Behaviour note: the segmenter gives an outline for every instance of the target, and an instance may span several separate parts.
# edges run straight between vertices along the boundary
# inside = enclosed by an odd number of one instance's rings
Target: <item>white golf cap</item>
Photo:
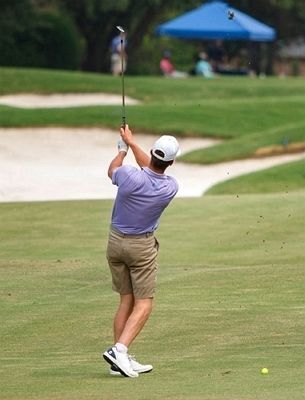
[[[178,141],[177,140],[174,136],[167,135],[163,135],[156,141],[152,149],[152,154],[157,158],[160,160],[168,162],[174,160],[181,153]],[[158,155],[158,151],[165,155],[163,156],[159,154]]]

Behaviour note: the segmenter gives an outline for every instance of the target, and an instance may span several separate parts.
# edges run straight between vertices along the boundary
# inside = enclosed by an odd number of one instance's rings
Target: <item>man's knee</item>
[[[134,298],[133,294],[130,294],[126,295],[120,295],[120,301],[119,308],[121,309],[128,310],[131,312],[134,306]]]
[[[124,305],[129,306],[134,304],[134,295],[132,294],[121,294],[120,297],[120,304]]]

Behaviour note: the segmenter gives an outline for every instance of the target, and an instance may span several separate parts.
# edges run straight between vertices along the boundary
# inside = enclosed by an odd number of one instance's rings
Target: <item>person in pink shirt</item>
[[[160,62],[160,69],[163,75],[168,77],[181,78],[185,77],[189,74],[181,71],[177,71],[174,65],[171,60],[171,54],[169,51],[165,51],[163,55],[163,57]]]
[[[174,73],[175,69],[174,66],[171,61],[171,54],[169,51],[165,51],[163,57],[160,62],[160,69],[163,75],[166,76],[170,76]]]

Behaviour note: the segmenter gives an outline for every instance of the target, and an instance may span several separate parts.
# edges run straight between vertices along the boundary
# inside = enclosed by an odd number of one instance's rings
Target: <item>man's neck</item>
[[[158,174],[162,175],[164,174],[164,170],[162,169],[155,168],[152,164],[151,162],[148,166],[149,169]]]

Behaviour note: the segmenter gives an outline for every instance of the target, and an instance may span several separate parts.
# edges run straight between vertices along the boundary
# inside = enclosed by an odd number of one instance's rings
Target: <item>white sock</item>
[[[116,343],[115,346],[118,352],[127,354],[128,350],[128,349],[124,344],[120,343]]]

